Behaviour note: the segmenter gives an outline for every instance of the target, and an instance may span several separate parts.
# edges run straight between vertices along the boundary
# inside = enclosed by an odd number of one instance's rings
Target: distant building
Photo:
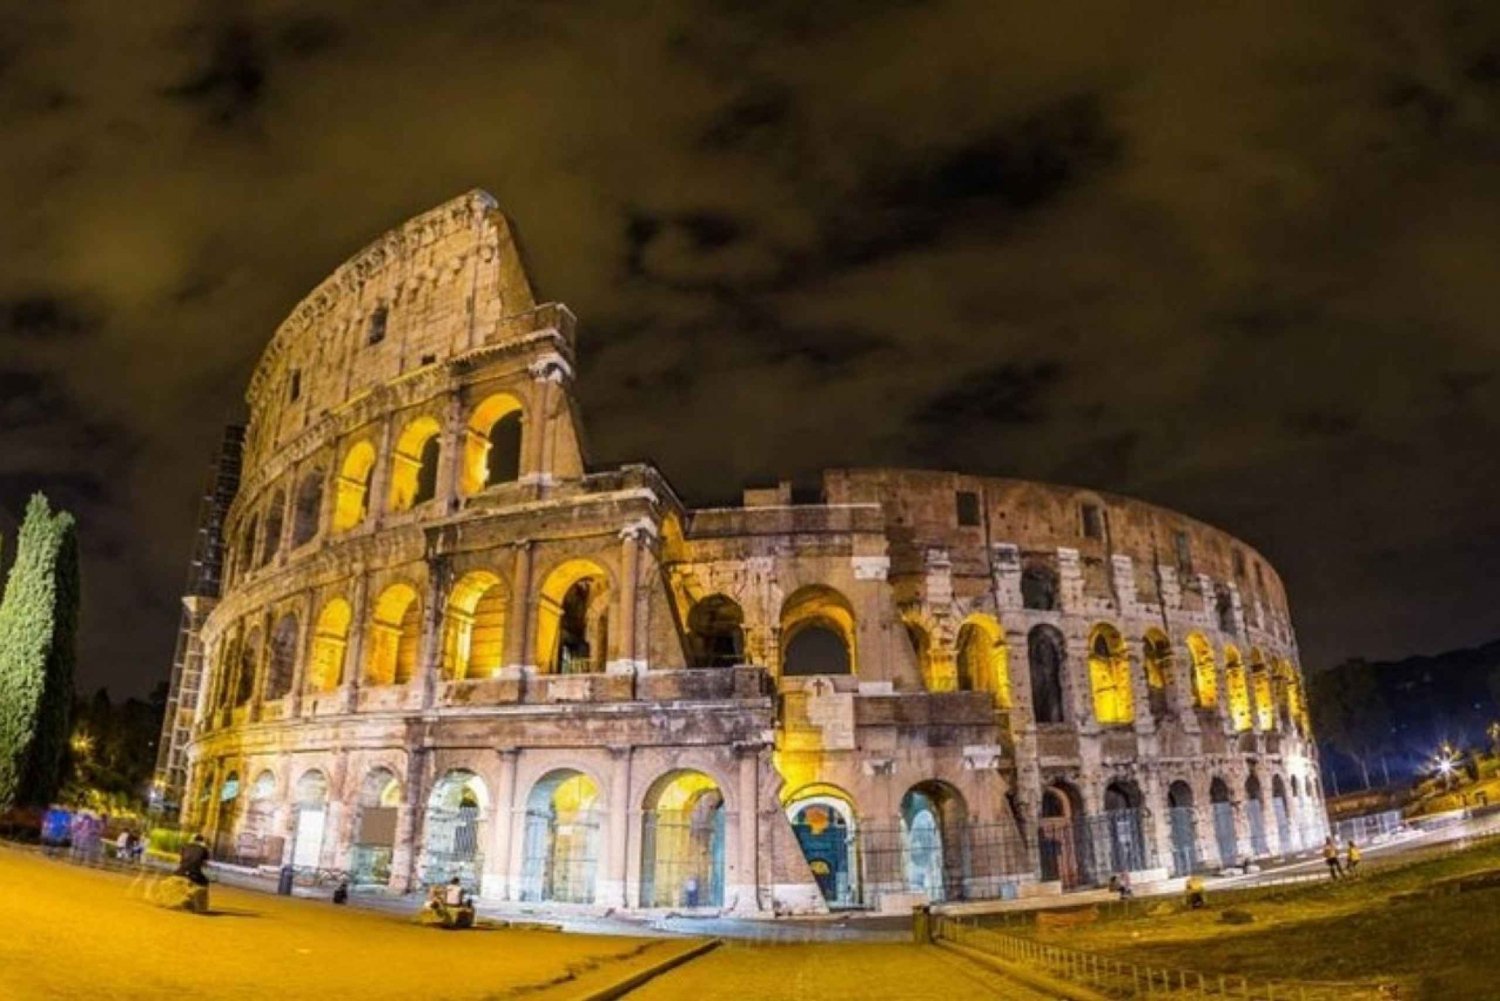
[[[243,426],[227,425],[215,461],[200,500],[197,531],[183,598],[183,603],[151,793],[152,807],[175,815],[180,809],[187,776],[186,750],[198,702],[203,662],[199,630],[220,595],[224,549],[223,536],[225,521],[239,485],[244,433]]]
[[[1246,544],[1187,517],[1134,500],[1065,487],[944,472],[832,470],[812,498],[783,485],[746,491],[740,508],[689,509],[652,465],[588,466],[575,397],[575,319],[563,305],[536,303],[508,222],[488,195],[475,191],[405,223],[352,257],[302,301],[277,331],[251,379],[244,478],[230,513],[224,594],[200,628],[210,674],[196,705],[185,820],[212,833],[222,854],[350,872],[355,887],[404,890],[457,876],[487,898],[583,908],[692,909],[768,915],[852,907],[897,910],[923,900],[978,899],[1100,884],[1122,869],[1150,878],[1318,844],[1327,829],[1286,597],[1275,571]]]

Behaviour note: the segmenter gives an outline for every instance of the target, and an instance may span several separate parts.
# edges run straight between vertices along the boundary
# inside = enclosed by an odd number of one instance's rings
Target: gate
[[[1239,860],[1234,818],[1234,807],[1232,803],[1224,802],[1214,802],[1212,807],[1215,836],[1221,867],[1230,867],[1238,864]]]
[[[421,881],[428,885],[446,883],[456,877],[469,892],[477,892],[482,859],[479,847],[481,809],[477,806],[461,806],[456,808],[433,806],[428,808],[426,816],[426,832]]]
[[[521,895],[523,901],[590,904],[594,901],[600,821],[596,811],[577,811],[560,820],[551,812],[528,810],[525,816],[525,835]]]
[[[1173,877],[1182,877],[1192,874],[1200,869],[1196,840],[1196,816],[1194,807],[1171,807],[1168,811],[1172,850],[1171,869]]]
[[[384,886],[389,883],[396,829],[397,807],[363,807],[360,812],[355,844],[351,846],[349,866],[351,885],[356,886]]]
[[[643,819],[643,838],[642,907],[721,907],[723,902],[723,891],[725,810],[718,808],[704,815],[695,811],[657,811],[646,814]]]
[[[800,808],[791,824],[796,839],[823,896],[830,908],[843,908],[859,906],[851,861],[855,856],[855,841],[842,812],[823,804],[813,804]]]
[[[1260,799],[1248,799],[1247,804],[1247,815],[1249,823],[1251,842],[1251,852],[1253,858],[1261,858],[1270,854],[1267,842],[1263,804]]]

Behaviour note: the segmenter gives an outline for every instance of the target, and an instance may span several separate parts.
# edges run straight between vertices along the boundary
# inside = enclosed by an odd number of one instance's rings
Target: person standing
[[[1355,842],[1351,839],[1347,844],[1346,859],[1346,873],[1351,876],[1355,875],[1361,860],[1361,851]]]
[[[1323,850],[1323,856],[1329,869],[1331,878],[1337,880],[1343,876],[1337,844],[1331,835],[1325,839]]]

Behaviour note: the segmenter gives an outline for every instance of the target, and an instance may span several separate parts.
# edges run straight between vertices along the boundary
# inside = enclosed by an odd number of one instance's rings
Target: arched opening
[[[420,878],[427,885],[447,883],[455,877],[471,892],[477,892],[482,865],[481,847],[489,800],[484,784],[472,771],[456,768],[446,773],[435,785],[429,798],[424,823],[425,836]]]
[[[1234,731],[1241,732],[1250,730],[1252,721],[1249,688],[1246,672],[1237,649],[1231,645],[1224,647],[1225,669],[1225,677],[1231,725]]]
[[[1170,640],[1162,631],[1153,629],[1147,631],[1143,639],[1142,651],[1144,672],[1147,685],[1149,710],[1153,719],[1160,722],[1170,716],[1169,689],[1173,678],[1172,665],[1172,649]]]
[[[725,860],[725,812],[723,795],[714,780],[701,772],[684,770],[670,773],[655,781],[645,797],[643,818],[641,906],[646,907],[720,907],[723,903]]]
[[[924,688],[929,691],[946,690],[946,679],[940,680],[934,673],[934,663],[931,639],[928,632],[920,622],[909,619],[904,622],[904,630],[909,644],[912,650]]]
[[[220,785],[214,829],[210,840],[215,854],[221,858],[236,858],[238,854],[235,837],[240,819],[242,801],[240,777],[236,771],[230,771]]]
[[[279,552],[284,525],[286,502],[286,496],[283,490],[276,490],[265,511],[264,526],[260,556],[257,565],[262,566],[270,562]]]
[[[1057,574],[1051,567],[1041,563],[1032,562],[1026,564],[1021,573],[1021,591],[1023,607],[1029,610],[1050,611],[1057,610],[1059,606],[1058,597],[1059,586]]]
[[[974,615],[966,619],[959,631],[957,645],[957,669],[959,690],[992,692],[998,709],[1011,708],[1011,690],[1008,666],[1008,655],[1003,631],[995,618],[985,615]]]
[[[930,780],[912,787],[901,800],[901,818],[907,892],[925,893],[931,902],[963,899],[968,865],[965,838],[967,823],[967,808],[960,794],[946,783]]]
[[[831,909],[853,907],[859,904],[858,867],[855,812],[846,792],[832,787],[816,787],[801,793],[787,805],[786,811],[799,845],[823,897]]]
[[[580,771],[561,768],[547,774],[532,788],[526,804],[521,897],[522,901],[591,904],[595,896],[603,805],[595,781]]]
[[[295,615],[287,612],[278,619],[271,633],[264,699],[270,701],[281,699],[291,692],[295,670],[298,635],[298,623]]]
[[[418,658],[421,634],[421,602],[414,587],[399,583],[386,588],[376,600],[370,629],[364,679],[366,685],[375,686],[408,683],[413,676]]]
[[[257,539],[258,519],[252,515],[245,523],[240,539],[240,543],[237,551],[236,568],[238,576],[242,579],[250,573],[256,566],[255,557],[256,553],[255,548]]]
[[[389,506],[392,511],[400,512],[434,499],[440,453],[440,425],[432,417],[422,416],[413,420],[404,427],[397,441],[395,453],[393,457]]]
[[[316,623],[306,684],[307,692],[324,693],[332,691],[343,683],[343,666],[352,614],[349,604],[341,598],[333,598],[323,606]]]
[[[493,677],[499,673],[504,655],[503,640],[509,602],[507,588],[496,574],[486,571],[473,571],[463,576],[453,588],[446,611],[443,638],[442,677],[450,682]]]
[[[326,816],[326,807],[329,785],[325,774],[315,768],[302,774],[295,787],[295,812],[292,863],[295,867],[312,869],[320,867]]]
[[[395,774],[387,768],[377,767],[369,772],[362,783],[358,802],[353,844],[350,849],[349,865],[351,886],[380,887],[389,884],[401,797],[401,785]]]
[[[1212,648],[1202,634],[1194,632],[1187,637],[1187,643],[1192,660],[1192,680],[1195,705],[1200,708],[1212,709],[1217,706],[1218,700],[1216,666]]]
[[[1272,693],[1272,679],[1263,654],[1259,648],[1252,647],[1250,653],[1250,673],[1251,695],[1255,724],[1261,731],[1269,731],[1275,727],[1275,705]]]
[[[1200,862],[1197,849],[1196,812],[1192,787],[1186,782],[1178,779],[1169,786],[1167,794],[1168,815],[1172,849],[1172,876],[1183,877],[1199,870]]]
[[[1288,808],[1286,783],[1280,775],[1274,775],[1272,782],[1272,797],[1273,817],[1277,832],[1278,849],[1284,856],[1297,848],[1293,843],[1293,832],[1290,813]]]
[[[812,585],[797,590],[783,604],[780,621],[782,675],[790,677],[853,674],[856,668],[855,623],[852,607],[842,594],[826,586]]]
[[[239,651],[239,664],[235,700],[235,706],[247,705],[253,698],[262,645],[262,635],[259,627],[255,627],[249,633]]]
[[[1267,839],[1261,783],[1256,775],[1250,775],[1246,782],[1246,798],[1247,818],[1250,835],[1252,856],[1257,859],[1269,854]]]
[[[1132,782],[1114,781],[1105,788],[1103,800],[1106,835],[1109,843],[1100,857],[1107,858],[1111,873],[1124,873],[1152,868],[1152,860],[1145,834],[1148,816],[1139,788]]]
[[[1063,635],[1054,626],[1040,625],[1033,628],[1028,635],[1028,656],[1034,714],[1037,723],[1063,723],[1065,719],[1062,673],[1065,656]]]
[[[1081,854],[1082,842],[1078,834],[1083,828],[1083,804],[1078,790],[1067,782],[1059,781],[1044,787],[1040,810],[1038,841],[1042,880],[1060,882],[1064,890],[1076,888],[1089,880],[1088,866]]]
[[[608,652],[609,580],[602,568],[588,560],[577,559],[565,562],[550,573],[542,586],[539,604],[536,644],[537,662],[544,670],[561,674],[603,672]]]
[[[280,861],[280,838],[273,839],[277,784],[275,774],[267,768],[259,772],[249,788],[242,832],[252,843],[251,850],[239,853],[262,860]]]
[[[522,411],[521,403],[509,394],[496,394],[487,398],[474,409],[465,427],[464,456],[460,480],[461,491],[466,495],[475,493],[486,487],[516,480],[520,474]]]
[[[345,455],[335,486],[335,498],[332,526],[334,532],[347,531],[361,524],[367,517],[372,476],[376,458],[375,448],[367,441],[360,441],[351,446]]]
[[[319,525],[324,487],[325,473],[320,467],[304,473],[298,482],[294,506],[292,534],[292,544],[294,548],[307,544],[316,537]]]
[[[695,667],[729,667],[744,663],[743,611],[736,602],[722,594],[714,594],[700,600],[694,604],[687,617],[690,666]]]
[[[1090,636],[1088,665],[1096,720],[1103,725],[1126,725],[1134,721],[1134,712],[1129,659],[1122,637],[1114,627],[1106,624],[1095,625]]]
[[[1235,826],[1235,811],[1228,784],[1221,778],[1215,776],[1210,787],[1210,797],[1216,845],[1221,867],[1231,867],[1239,864],[1239,856]]]
[[[1227,589],[1221,587],[1216,589],[1215,607],[1219,631],[1227,635],[1233,635],[1237,632],[1232,597]]]

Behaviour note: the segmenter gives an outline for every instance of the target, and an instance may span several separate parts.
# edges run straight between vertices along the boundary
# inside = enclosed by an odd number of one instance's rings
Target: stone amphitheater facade
[[[251,380],[243,478],[228,517],[226,588],[201,631],[207,671],[192,728],[184,821],[213,834],[220,857],[348,874],[357,889],[399,893],[457,876],[486,899],[561,909],[665,909],[771,915],[1062,892],[1130,870],[1138,881],[1297,851],[1322,841],[1327,825],[1285,591],[1274,570],[1246,543],[1176,512],[1106,493],[959,473],[881,469],[826,471],[817,497],[783,486],[745,490],[741,507],[690,509],[651,465],[590,466],[574,397],[575,317],[562,305],[535,302],[509,223],[488,194],[474,191],[395,228],[348,260],[303,300],[275,333]]]

